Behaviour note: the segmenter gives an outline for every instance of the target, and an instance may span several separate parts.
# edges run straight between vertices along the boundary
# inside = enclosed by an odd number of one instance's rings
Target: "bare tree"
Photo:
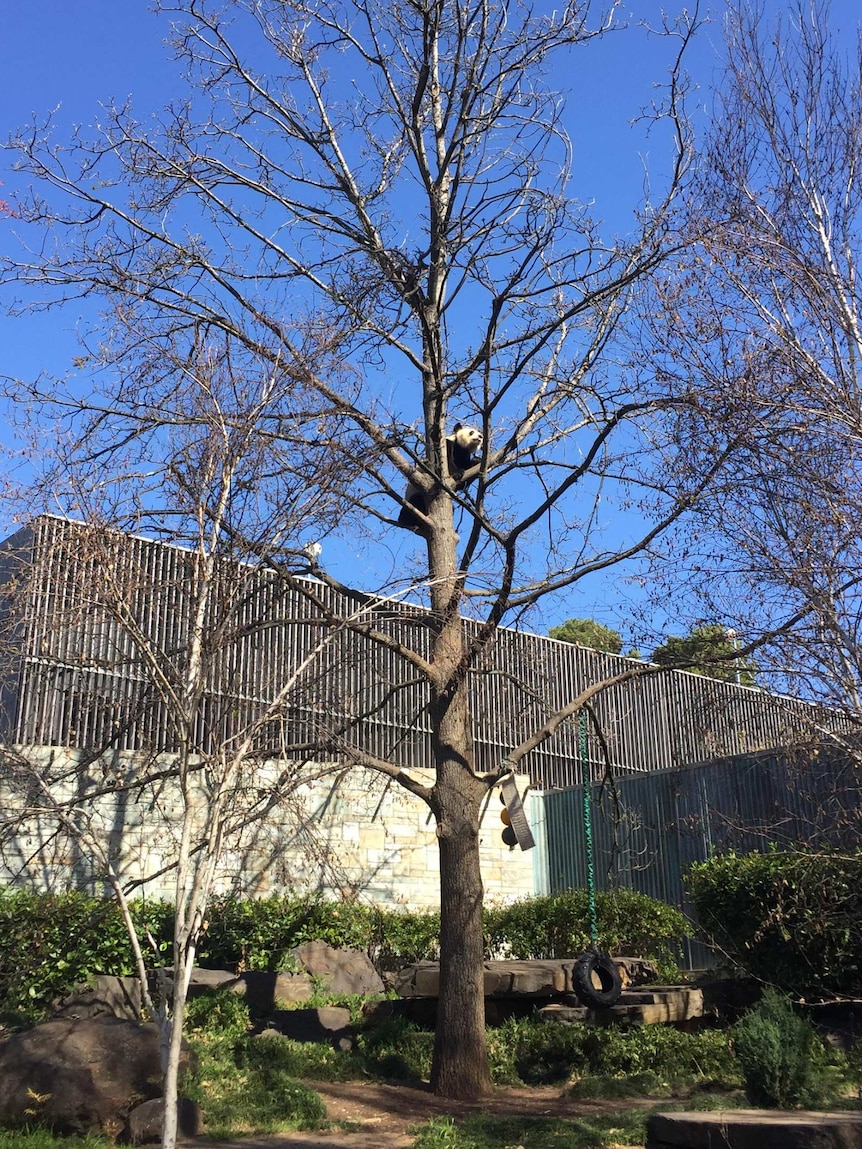
[[[100,401],[73,391],[61,399],[89,442],[119,421],[127,426],[127,448],[156,433],[138,404],[140,388],[155,379],[165,395],[162,351],[187,347],[191,363],[201,340],[226,340],[240,363],[266,364],[268,379],[290,379],[306,398],[301,420],[268,413],[263,461],[287,439],[313,489],[320,465],[341,477],[343,525],[395,532],[399,516],[415,530],[414,576],[390,585],[415,589],[428,609],[419,626],[381,625],[364,617],[327,616],[401,661],[412,688],[421,683],[436,780],[430,786],[402,766],[372,753],[353,730],[322,731],[318,744],[389,776],[428,804],[436,819],[440,855],[442,960],[432,1087],[447,1096],[476,1097],[490,1088],[484,1037],[479,810],[485,794],[599,689],[598,683],[561,707],[490,772],[476,770],[466,683],[504,621],[516,621],[538,600],[641,555],[697,500],[728,463],[746,430],[739,421],[713,436],[714,455],[706,462],[676,435],[681,412],[698,408],[690,388],[629,363],[623,324],[633,295],[679,241],[668,221],[689,160],[679,61],[695,27],[688,17],[657,30],[671,48],[665,103],[650,113],[669,126],[669,171],[660,195],[639,204],[630,236],[607,241],[586,205],[571,196],[572,158],[561,97],[548,80],[553,68],[613,24],[614,10],[568,7],[545,16],[492,1],[418,0],[406,4],[243,0],[221,10],[202,0],[159,5],[174,18],[174,48],[187,66],[191,94],[156,121],[137,122],[128,108],[109,107],[97,137],[59,145],[39,126],[18,136],[19,170],[34,179],[36,191],[16,202],[23,228],[52,229],[58,244],[4,265],[5,282],[38,289],[43,303],[98,291],[109,303],[108,328],[84,365],[109,364],[111,392]],[[216,500],[211,518],[276,570],[282,568],[281,534],[253,533],[219,513]],[[482,450],[454,467],[446,445],[456,420],[473,424],[482,437]],[[326,616],[328,574],[320,568],[316,609]],[[613,502],[636,513],[609,525],[604,507]]]
[[[237,851],[249,831],[280,809],[298,807],[297,789],[344,766],[309,764],[296,748],[297,711],[309,709],[327,665],[325,653],[339,631],[326,620],[309,618],[290,663],[277,656],[286,618],[295,615],[287,580],[309,563],[295,547],[301,529],[324,528],[333,514],[332,473],[320,468],[314,487],[297,477],[303,454],[291,446],[291,425],[301,429],[307,414],[300,385],[244,369],[239,379],[228,343],[210,340],[196,344],[191,360],[162,355],[162,374],[171,386],[141,385],[131,433],[118,405],[90,403],[76,425],[80,438],[62,437],[44,476],[45,487],[79,510],[86,522],[40,519],[24,537],[4,588],[9,659],[40,663],[17,707],[27,744],[4,750],[4,814],[0,820],[0,848],[20,843],[22,823],[69,841],[115,894],[129,932],[148,1009],[160,1025],[163,1050],[166,1149],[176,1144],[178,1076],[186,997],[210,897],[227,847]],[[155,999],[149,992],[147,969],[163,959],[137,931],[129,903],[134,890],[173,873],[175,877],[172,977]],[[151,842],[157,862],[129,859],[122,840],[124,806],[161,809],[164,823]],[[265,569],[235,537],[239,527],[248,538],[263,534],[283,573]],[[184,545],[167,548],[114,529],[118,520]],[[366,600],[349,619],[358,623],[373,607]],[[74,752],[47,749],[72,740]],[[47,708],[39,703],[43,695],[56,700]],[[272,420],[281,428],[273,443]]]
[[[860,468],[862,321],[858,280],[862,214],[858,174],[862,151],[862,46],[830,35],[826,2],[802,0],[772,25],[758,9],[735,3],[727,18],[726,66],[697,179],[692,182],[688,222],[699,245],[688,250],[685,275],[667,276],[651,306],[650,348],[680,387],[696,381],[701,391],[724,396],[727,422],[748,413],[747,447],[703,501],[687,530],[692,588],[697,588],[699,616],[732,624],[746,644],[791,619],[757,658],[783,687],[859,712],[862,682],[862,585],[859,578],[862,511]],[[700,428],[706,453],[713,434]]]

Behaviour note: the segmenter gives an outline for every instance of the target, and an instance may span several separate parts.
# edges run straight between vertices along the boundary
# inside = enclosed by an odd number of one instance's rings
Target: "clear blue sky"
[[[178,71],[163,43],[168,20],[151,12],[144,0],[29,0],[5,8],[1,35],[3,67],[0,71],[0,113],[4,138],[31,119],[59,107],[58,122],[64,133],[77,124],[88,126],[99,116],[99,103],[131,97],[138,116],[161,107],[179,90]],[[666,152],[661,139],[649,140],[632,120],[653,97],[653,85],[667,76],[668,45],[635,27],[573,53],[573,74],[559,77],[559,87],[568,88],[568,124],[574,145],[577,194],[595,201],[598,216],[606,220],[610,230],[625,232],[642,188],[644,165]],[[76,328],[84,309],[79,305],[46,315],[11,319],[0,315],[0,374],[28,379],[43,371],[62,375],[77,352]],[[708,107],[721,38],[721,7],[711,5],[712,23],[703,29],[687,64],[700,89],[694,101]],[[615,622],[613,589],[593,590],[604,603],[572,600],[561,615],[594,612],[605,621]],[[858,0],[837,0],[832,6],[832,26],[849,41],[860,15]],[[657,20],[664,5],[653,0],[629,0],[630,22]],[[0,251],[14,245],[14,220],[0,220]],[[7,157],[1,177],[8,191],[14,183]],[[392,561],[397,564],[402,540],[393,540]],[[786,11],[787,5],[769,0],[768,11]],[[560,611],[547,616],[545,624],[560,621]],[[0,538],[8,525],[0,511]]]

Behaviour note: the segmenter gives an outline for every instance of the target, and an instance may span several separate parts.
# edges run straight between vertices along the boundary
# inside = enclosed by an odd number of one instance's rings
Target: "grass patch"
[[[601,1115],[573,1118],[505,1117],[477,1114],[459,1122],[450,1117],[434,1118],[410,1130],[416,1138],[413,1149],[516,1149],[527,1145],[531,1149],[609,1149],[619,1145],[640,1146],[645,1144],[648,1118],[655,1112],[667,1112],[677,1109],[739,1108],[747,1103],[740,1089],[732,1093],[715,1094],[687,1098],[685,1103],[671,1104],[662,1103],[638,1109],[624,1107]]]
[[[434,1040],[433,1034],[399,1018],[391,1018],[362,1032],[357,1040],[357,1049],[364,1071],[374,1077],[407,1081],[426,1081],[430,1074]]]
[[[56,1136],[50,1130],[37,1128],[27,1129],[0,1129],[0,1149],[114,1149],[114,1143],[109,1139],[93,1135],[81,1136]]]
[[[198,1058],[198,1070],[184,1081],[183,1092],[202,1107],[210,1137],[217,1139],[247,1134],[323,1128],[327,1123],[325,1105],[317,1093],[295,1077],[289,1051],[282,1051],[280,1041],[259,1041],[246,1037],[240,1040],[203,1038],[194,1043]]]
[[[449,1118],[434,1118],[410,1131],[416,1136],[414,1149],[515,1149],[519,1146],[527,1146],[531,1149],[599,1149],[616,1145],[643,1145],[646,1133],[646,1121],[640,1113],[621,1112],[588,1119],[517,1117],[498,1117],[476,1114],[459,1123]]]
[[[354,1053],[337,1049],[326,1043],[303,1042],[272,1033],[267,1033],[254,1039],[254,1045],[264,1057],[264,1050],[269,1051],[284,1071],[295,1077],[326,1082],[351,1080],[368,1076],[363,1065]]]

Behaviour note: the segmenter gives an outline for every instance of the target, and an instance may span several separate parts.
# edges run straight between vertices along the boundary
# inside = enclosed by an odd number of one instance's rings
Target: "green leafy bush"
[[[244,1036],[237,1040],[200,1033],[191,1040],[197,1056],[197,1067],[183,1080],[183,1093],[201,1106],[210,1136],[216,1139],[232,1137],[244,1133],[276,1132],[285,1129],[312,1129],[321,1127],[326,1121],[325,1105],[319,1095],[297,1079],[285,1066],[278,1043]]]
[[[739,1067],[733,1055],[726,1031],[706,1030],[689,1033],[662,1026],[622,1028],[547,1023],[531,1019],[508,1019],[500,1028],[488,1031],[489,1058],[493,1080],[498,1084],[552,1084],[576,1077],[649,1081],[665,1087],[683,1083],[689,1085],[738,1087],[740,1083]],[[644,1085],[640,1092],[652,1092]]]
[[[234,993],[229,989],[218,989],[202,993],[189,999],[186,1004],[185,1015],[185,1031],[188,1036],[204,1035],[235,1040],[246,1034],[250,1027],[249,1007],[244,998]]]
[[[715,942],[737,965],[754,976],[798,996],[842,994],[857,996],[862,992],[862,852],[837,856],[808,852],[774,851],[744,855],[726,854],[692,866],[686,879],[700,927],[707,939]]]
[[[646,1074],[655,1074],[661,1082],[670,1085],[681,1083],[732,1086],[739,1084],[739,1071],[731,1050],[726,1031],[702,1030],[690,1033],[659,1025],[622,1029],[614,1027],[587,1030],[584,1049],[588,1072],[597,1076],[634,1077]]]
[[[410,1080],[424,1080],[430,1075],[434,1035],[400,1018],[389,1018],[361,1033],[358,1038],[358,1051],[368,1071],[374,1076]]]
[[[587,890],[576,889],[550,895],[524,899],[513,904],[486,911],[486,945],[491,953],[523,960],[547,958],[570,958],[584,952],[590,944]],[[598,893],[596,901],[599,939],[603,949],[613,953],[625,953],[653,959],[670,972],[676,968],[681,940],[691,934],[691,927],[680,911],[646,895],[627,889]]]
[[[587,1032],[584,1026],[544,1023],[529,1019],[508,1019],[501,1027],[488,1031],[489,1061],[493,1080],[498,1084],[554,1084],[567,1080],[573,1073],[582,1071],[586,1061],[584,1051]]]
[[[371,940],[370,910],[356,903],[327,901],[312,897],[278,896],[259,899],[243,899],[233,896],[213,899],[208,911],[208,927],[199,950],[200,963],[211,968],[275,971],[291,968],[290,951],[305,942],[320,939],[335,947],[350,948],[367,948]]]
[[[282,896],[257,900],[228,897],[215,899],[209,908],[207,927],[199,949],[199,964],[212,968],[274,971],[293,968],[292,949],[317,937],[336,947],[367,948],[380,969],[398,969],[418,960],[439,958],[440,913],[374,909],[354,903]],[[60,895],[0,890],[0,1013],[31,1021],[71,987],[97,973],[128,974],[137,972],[124,923],[115,902],[71,892]],[[485,910],[485,935],[489,955],[523,958],[573,957],[589,947],[586,891],[576,890],[547,897],[530,898],[503,908]],[[598,894],[599,929],[603,947],[614,952],[634,953],[657,961],[665,978],[672,975],[679,940],[689,932],[686,921],[675,909],[631,890]],[[174,909],[166,902],[133,901],[132,914],[142,934],[146,959],[152,966],[170,961]]]
[[[394,910],[372,910],[373,920],[372,940],[370,950],[372,959],[379,970],[396,970],[422,960],[438,960],[440,943],[440,913],[435,911],[413,912]]]
[[[361,1059],[354,1056],[351,1051],[338,1049],[327,1043],[305,1042],[288,1038],[274,1032],[259,1035],[256,1042],[269,1050],[272,1057],[277,1059],[280,1068],[292,1077],[305,1078],[316,1081],[344,1081],[366,1076],[367,1072]]]
[[[733,1049],[742,1069],[747,1095],[752,1104],[762,1107],[792,1108],[817,1104],[827,1096],[825,1069],[825,1053],[822,1043],[808,1020],[796,1014],[787,998],[776,991],[767,988],[759,1004],[732,1028]]]
[[[88,897],[75,891],[57,895],[18,890],[0,890],[0,1010],[17,1012],[24,1017],[35,1018],[57,997],[69,992],[73,985],[99,973],[126,975],[137,972],[127,932],[118,908],[113,901]],[[156,943],[160,961],[170,948],[170,919],[165,904],[140,901],[133,904],[133,916],[140,929],[150,931]]]

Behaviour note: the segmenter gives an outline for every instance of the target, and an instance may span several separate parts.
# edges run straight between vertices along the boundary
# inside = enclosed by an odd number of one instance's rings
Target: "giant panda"
[[[451,479],[457,488],[462,481],[464,473],[478,462],[477,456],[481,451],[484,439],[482,432],[476,428],[465,425],[458,422],[445,440],[447,452],[448,471]],[[398,520],[398,525],[422,535],[426,532],[422,521],[412,512],[411,507],[423,513],[427,512],[426,493],[410,482],[405,495],[405,505],[402,505]]]

